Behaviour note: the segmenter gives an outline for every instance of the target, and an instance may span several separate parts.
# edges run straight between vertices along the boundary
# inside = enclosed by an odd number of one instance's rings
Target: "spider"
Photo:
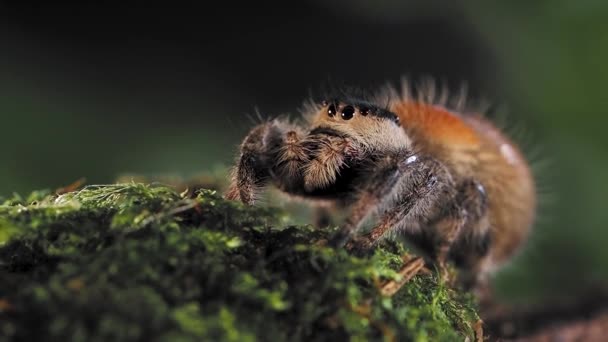
[[[483,283],[489,274],[510,259],[525,241],[534,219],[536,202],[534,180],[526,161],[516,146],[488,120],[475,113],[465,113],[462,105],[448,106],[448,95],[436,99],[434,90],[418,91],[417,96],[413,96],[405,83],[401,92],[389,87],[376,97],[351,96],[343,92],[322,101],[308,103],[303,110],[304,123],[298,124],[277,118],[252,128],[240,146],[240,153],[232,174],[232,182],[224,197],[251,205],[266,186],[273,185],[283,192],[318,205],[347,211],[347,217],[330,241],[332,245],[358,252],[370,251],[383,237],[401,234],[427,258],[445,271],[446,262],[451,261],[461,270],[461,282],[468,287]],[[374,226],[365,234],[357,234],[370,218]]]

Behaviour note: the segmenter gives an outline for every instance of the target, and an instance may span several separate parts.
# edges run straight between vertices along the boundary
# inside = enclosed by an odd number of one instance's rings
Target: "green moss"
[[[235,341],[276,340],[391,339],[423,341],[430,340],[454,340],[473,335],[471,325],[477,318],[469,297],[438,283],[436,275],[418,275],[392,297],[382,297],[374,283],[396,278],[405,249],[394,243],[387,243],[368,258],[360,258],[323,246],[323,241],[331,232],[313,229],[308,226],[288,226],[288,215],[275,209],[246,207],[238,203],[226,201],[212,191],[200,191],[195,198],[189,198],[166,187],[137,184],[118,184],[90,187],[58,196],[40,191],[25,199],[18,196],[5,200],[0,210],[0,340],[18,339],[31,340],[218,340]]]

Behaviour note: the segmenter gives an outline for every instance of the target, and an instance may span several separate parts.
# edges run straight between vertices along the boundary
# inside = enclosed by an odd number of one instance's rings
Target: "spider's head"
[[[351,99],[347,100],[334,99],[323,101],[314,107],[314,112],[311,118],[311,133],[333,135],[347,137],[364,146],[373,149],[407,147],[409,140],[400,123],[399,116],[391,111],[384,109],[369,102]]]

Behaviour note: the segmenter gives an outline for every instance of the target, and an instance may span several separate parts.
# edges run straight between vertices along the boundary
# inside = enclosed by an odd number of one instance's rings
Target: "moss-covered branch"
[[[324,247],[322,243],[330,232],[303,226],[288,226],[288,215],[274,209],[244,207],[238,203],[226,201],[212,191],[201,191],[193,198],[182,195],[167,187],[136,184],[90,186],[61,196],[38,191],[25,199],[17,197],[5,200],[0,207],[0,340],[19,338],[25,340],[234,340],[358,340],[381,339],[451,341],[473,336],[472,326],[477,319],[469,297],[442,285],[434,274],[418,275],[391,297],[383,297],[377,287],[382,281],[398,278],[397,272],[402,264],[403,247],[393,243],[381,246],[370,259],[353,257],[344,251]]]

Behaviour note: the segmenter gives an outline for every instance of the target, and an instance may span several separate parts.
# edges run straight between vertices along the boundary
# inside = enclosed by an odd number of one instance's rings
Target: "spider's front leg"
[[[297,127],[278,120],[274,120],[257,126],[250,131],[243,141],[240,148],[241,153],[236,166],[233,170],[231,183],[225,195],[228,200],[239,200],[246,204],[253,205],[260,191],[271,180],[273,170],[284,176],[291,176],[295,177],[300,164],[307,156],[299,147],[299,135]]]

